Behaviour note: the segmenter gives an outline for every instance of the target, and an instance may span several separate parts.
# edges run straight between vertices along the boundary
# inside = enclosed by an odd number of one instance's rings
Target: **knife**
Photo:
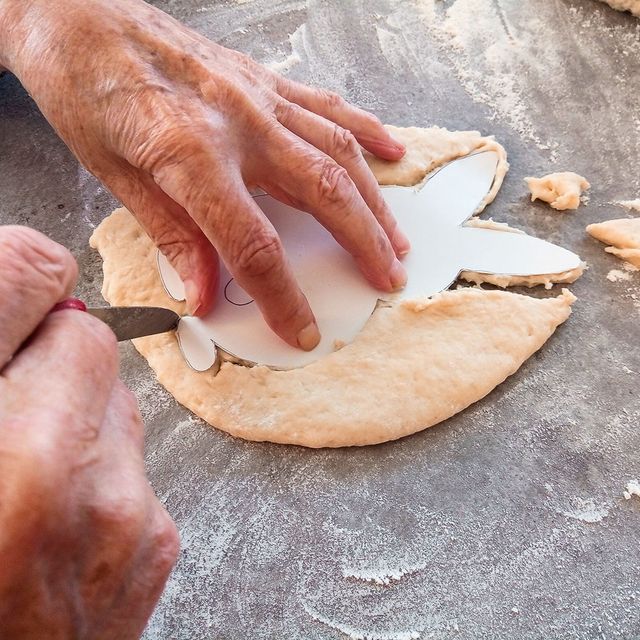
[[[178,314],[168,308],[139,306],[129,307],[87,307],[81,300],[70,298],[56,305],[51,311],[57,311],[65,309],[75,309],[86,312],[99,319],[110,327],[116,336],[118,341],[123,341],[162,333],[176,329],[180,318]]]

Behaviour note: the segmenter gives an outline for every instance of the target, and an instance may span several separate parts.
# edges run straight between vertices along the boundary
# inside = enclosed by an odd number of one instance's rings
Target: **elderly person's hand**
[[[275,230],[251,198],[248,190],[258,186],[282,201],[312,213],[353,257],[371,284],[386,292],[403,287],[407,274],[397,258],[409,250],[409,243],[397,225],[360,151],[360,145],[384,159],[399,160],[405,149],[393,140],[375,117],[344,102],[337,95],[288,81],[241,54],[217,45],[140,0],[0,0],[0,62],[18,76],[48,119],[83,164],[127,206],[184,279],[190,311],[202,315],[212,308],[218,273],[218,254],[242,287],[255,299],[272,329],[289,344],[310,350],[320,340],[313,313],[295,280]]]
[[[49,313],[54,304],[69,294],[76,280],[76,265],[68,251],[36,232],[20,227],[0,227],[0,476],[0,638],[27,640],[79,638],[126,640],[138,638],[158,598],[178,553],[178,539],[173,523],[153,493],[145,477],[142,454],[143,428],[135,400],[119,380],[115,337],[107,327],[88,314],[71,310]]]

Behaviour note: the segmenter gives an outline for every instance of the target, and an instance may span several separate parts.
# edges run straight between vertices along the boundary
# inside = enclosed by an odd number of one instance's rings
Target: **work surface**
[[[324,1],[276,0],[221,2],[165,0],[155,4],[221,43],[248,53],[291,77],[333,89],[389,122],[402,125],[438,125],[494,133],[509,151],[512,168],[500,195],[486,214],[579,252],[591,267],[571,289],[578,297],[572,317],[522,369],[482,401],[439,426],[397,442],[369,448],[319,451],[238,441],[207,426],[174,402],[130,344],[122,346],[122,374],[139,399],[147,427],[147,464],[151,482],[180,527],[182,555],[145,635],[145,639],[337,639],[345,637],[402,640],[413,638],[640,638],[640,499],[623,500],[624,484],[640,475],[640,272],[623,281],[606,275],[622,265],[583,231],[588,223],[628,215],[611,201],[640,197],[640,21],[591,0]],[[35,226],[70,248],[81,263],[80,295],[92,303],[100,303],[101,262],[87,245],[92,229],[117,205],[59,141],[12,76],[0,79],[0,222]],[[590,203],[575,213],[559,214],[542,205],[528,203],[523,176],[573,169],[591,180]]]

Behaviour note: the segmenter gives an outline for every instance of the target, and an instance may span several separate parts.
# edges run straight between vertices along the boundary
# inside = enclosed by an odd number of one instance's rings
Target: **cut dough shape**
[[[631,12],[634,16],[640,17],[640,0],[600,0],[608,4],[613,8],[620,11],[627,11]]]
[[[587,226],[586,231],[592,236],[598,240],[606,244],[612,245],[605,248],[605,250],[630,263],[637,267],[640,267],[640,218],[632,219],[616,219],[593,224]]]
[[[583,191],[589,188],[590,184],[584,177],[572,172],[559,172],[546,175],[540,178],[530,177],[526,177],[525,180],[531,193],[531,201],[538,199],[550,204],[553,209],[560,210],[574,210],[578,208],[581,202],[580,197]]]
[[[483,397],[521,366],[569,316],[574,296],[566,290],[557,298],[537,299],[511,293],[468,289],[444,292],[430,299],[379,307],[354,342],[309,366],[289,371],[275,371],[263,366],[249,368],[224,361],[217,376],[212,372],[196,373],[185,364],[173,332],[133,341],[163,384],[179,402],[213,425],[233,435],[250,440],[324,447],[367,445],[400,438],[441,422]],[[99,250],[104,262],[103,297],[113,305],[160,305],[185,314],[185,304],[170,299],[164,291],[156,266],[155,247],[127,209],[119,209],[102,222],[91,237],[91,246]],[[399,175],[395,180],[389,166],[372,164],[379,180],[403,184],[420,182],[431,170],[458,156],[483,148],[499,149],[502,157],[496,182],[498,187],[507,169],[505,150],[491,138],[483,138],[474,132],[448,132],[438,128],[437,147],[420,150],[426,135],[413,127],[408,134],[396,129],[393,135],[408,142],[408,157],[398,165]],[[539,283],[564,276],[540,276]],[[483,204],[494,197],[496,188]]]

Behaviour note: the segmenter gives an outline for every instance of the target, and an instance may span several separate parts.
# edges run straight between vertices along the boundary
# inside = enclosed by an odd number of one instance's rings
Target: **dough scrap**
[[[411,127],[403,128],[390,125],[384,125],[394,138],[406,146],[406,155],[398,162],[391,162],[380,159],[365,151],[363,155],[381,185],[415,186],[422,182],[433,170],[452,160],[474,153],[491,150],[497,152],[499,161],[493,186],[475,213],[478,213],[489,203],[493,201],[501,186],[509,167],[505,149],[491,136],[482,136],[478,131],[452,131],[436,126],[427,128]]]
[[[465,289],[442,293],[432,298],[379,307],[354,342],[306,367],[289,371],[274,371],[262,366],[248,368],[225,361],[218,374],[193,372],[184,361],[173,333],[138,339],[133,344],[147,360],[161,382],[178,401],[211,424],[235,436],[257,441],[267,441],[313,447],[361,446],[396,439],[432,426],[479,400],[520,367],[570,315],[574,295],[565,290],[558,298],[540,299],[499,291]],[[172,301],[164,291],[156,266],[156,248],[127,209],[118,209],[102,222],[91,237],[91,245],[102,254],[104,274],[103,297],[113,305],[161,305],[185,314],[185,303]],[[416,184],[435,168],[456,157],[488,148],[498,151],[500,161],[494,187],[480,208],[493,199],[507,170],[506,152],[498,143],[475,132],[448,132],[440,128],[424,129],[394,130],[394,135],[409,145],[407,157],[396,165],[399,173],[395,177],[387,163],[369,160],[382,183]],[[537,284],[567,278],[567,273],[537,277]],[[495,227],[498,223],[474,219],[467,224]],[[475,274],[484,283],[496,276]]]
[[[580,197],[583,191],[591,187],[589,183],[584,177],[572,172],[559,172],[546,175],[540,178],[530,177],[526,177],[525,180],[531,193],[531,202],[539,199],[550,204],[553,209],[560,210],[574,210],[578,208],[581,202]]]
[[[640,17],[640,0],[600,0],[608,4],[613,8],[620,11],[627,11],[631,12],[634,16]]]
[[[635,218],[631,219],[616,219],[594,224],[588,225],[586,230],[591,236],[604,243],[612,245],[605,248],[605,250],[630,263],[637,267],[640,267],[640,218]]]
[[[640,483],[636,480],[630,480],[627,484],[623,493],[624,498],[627,500],[631,499],[632,496],[640,497]]]

